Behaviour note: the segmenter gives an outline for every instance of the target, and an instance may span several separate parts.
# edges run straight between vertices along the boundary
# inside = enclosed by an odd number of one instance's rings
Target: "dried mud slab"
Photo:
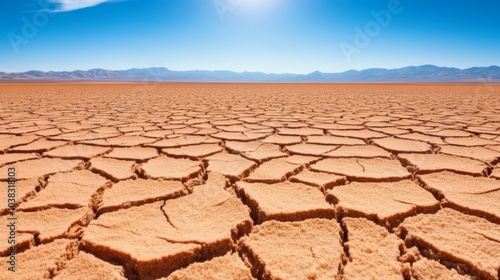
[[[67,173],[59,173],[51,176],[48,180],[47,186],[34,197],[20,205],[19,209],[23,211],[36,211],[53,207],[74,209],[82,207],[95,207],[98,201],[97,192],[102,190],[110,185],[106,179],[98,175],[87,170],[78,170]]]
[[[214,128],[208,127],[209,128],[205,128],[207,127],[199,129],[196,133],[193,134],[196,135],[205,136],[213,134],[218,132],[218,130]]]
[[[173,134],[173,131],[171,130],[153,130],[141,134],[140,136],[142,136],[152,138],[162,138],[162,139],[169,135]]]
[[[342,222],[347,231],[347,241],[344,245],[349,253],[349,261],[344,267],[342,276],[346,279],[396,279],[403,280],[402,265],[398,259],[400,256],[400,250],[403,246],[403,241],[393,234],[391,234],[384,228],[362,218],[343,218]]]
[[[187,127],[187,126],[183,124],[182,125],[183,121],[179,121],[177,122],[173,121],[169,121],[167,125],[162,125],[161,128],[171,130],[175,130],[182,129]]]
[[[81,243],[83,249],[107,261],[116,261],[125,267],[127,278],[153,279],[166,276],[175,270],[194,262],[224,255],[235,247],[234,241],[237,237],[250,232],[252,225],[248,209],[241,201],[224,190],[225,184],[225,178],[215,173],[210,173],[208,182],[202,186],[195,187],[194,192],[190,195],[174,199],[116,211],[103,214],[97,220],[93,220],[86,230]]]
[[[363,158],[374,158],[378,157],[385,158],[391,158],[392,154],[385,150],[376,146],[370,145],[353,145],[351,146],[342,146],[337,149],[330,152],[324,154],[325,157],[346,158],[352,157]]]
[[[60,127],[65,131],[79,131],[97,128],[97,126],[93,124],[81,124],[73,121],[70,121],[63,123],[57,125]]]
[[[78,247],[77,240],[59,239],[54,242],[36,247],[16,255],[16,267],[15,272],[10,271],[4,266],[0,273],[0,279],[19,279],[23,280],[42,279],[50,279],[61,270],[62,270],[68,261],[77,255],[78,251]],[[0,258],[0,263],[5,264],[9,261],[8,257]]]
[[[242,157],[243,156],[249,159],[254,160],[258,162],[262,162],[277,158],[285,157],[289,155],[283,152],[282,152],[279,146],[273,144],[269,144],[265,143],[261,145],[258,148],[253,151],[247,151],[242,153]]]
[[[450,270],[436,261],[423,258],[412,264],[412,273],[413,279],[422,280],[473,280],[473,278],[467,275],[460,275],[456,270],[452,269]]]
[[[426,173],[444,171],[451,171],[465,174],[476,175],[482,175],[487,166],[485,164],[479,161],[445,154],[399,154],[398,157],[404,161],[418,168],[417,173]]]
[[[39,139],[29,144],[20,146],[17,146],[8,150],[11,152],[44,152],[55,148],[61,146],[65,145],[69,142],[63,141],[51,141],[43,139]]]
[[[160,179],[173,180],[186,180],[200,175],[203,169],[203,166],[201,162],[188,159],[177,159],[165,156],[161,156],[151,160],[144,164],[140,167],[141,171],[148,177]]]
[[[266,137],[272,133],[257,133],[243,132],[245,133],[237,132],[225,132],[223,131],[210,135],[214,138],[225,140],[234,141],[252,141],[265,138]]]
[[[98,139],[96,140],[89,140],[77,141],[74,143],[86,145],[91,145],[107,147],[111,147],[111,145],[104,139]]]
[[[122,133],[126,134],[130,133],[143,132],[144,130],[144,128],[140,126],[135,126],[131,126],[120,127],[116,129]]]
[[[119,135],[120,131],[115,127],[109,126],[103,126],[101,127],[100,127],[92,129],[93,132],[107,134],[114,134],[118,133]]]
[[[151,180],[137,179],[135,180],[131,180],[121,181],[111,186],[112,187],[105,190],[102,196],[102,202],[98,208],[98,213],[100,214],[121,209],[125,209],[134,206],[139,206],[145,204],[179,197],[187,194],[188,193],[184,186],[178,181],[171,181]]]
[[[439,196],[444,198],[446,204],[453,208],[482,217],[485,217],[500,224],[500,181],[498,180],[482,177],[475,177],[448,172],[441,172],[417,176],[421,181],[425,183],[427,189]]]
[[[79,142],[87,142],[91,143],[95,141],[101,140],[107,138],[116,137],[120,135],[119,133],[98,133],[90,131],[86,130],[88,131],[80,131],[61,134],[54,136],[50,136],[49,139],[54,140],[76,141]],[[108,143],[104,141],[105,145],[109,144]]]
[[[166,155],[178,158],[179,157],[189,158],[194,160],[209,156],[219,152],[223,150],[223,148],[217,144],[201,144],[199,145],[194,145],[176,148],[168,148],[162,149],[162,153],[166,154]]]
[[[239,180],[248,175],[257,165],[255,162],[246,159],[238,155],[229,154],[223,153],[219,153],[206,158],[208,161],[208,171],[220,173],[234,180]]]
[[[494,161],[500,158],[500,152],[495,151],[481,147],[467,147],[459,146],[445,145],[441,146],[440,153],[459,156],[466,157],[478,160],[489,163]]]
[[[126,161],[100,157],[98,158],[92,158],[90,161],[91,164],[90,167],[91,170],[109,178],[113,180],[113,181],[124,180],[132,178],[136,178],[137,176],[132,170],[132,166],[134,165],[134,161]]]
[[[23,179],[37,178],[43,176],[60,172],[65,172],[69,171],[78,166],[80,162],[79,160],[67,160],[59,159],[43,158],[38,159],[30,160],[20,162],[15,164],[16,170],[16,179],[20,180]],[[5,167],[0,168],[0,180],[4,181],[8,179],[8,171],[7,173],[8,166],[3,166]]]
[[[283,183],[272,184],[236,182],[236,190],[242,201],[250,207],[254,220],[259,224],[269,220],[288,221],[297,221],[315,218],[322,218],[331,219],[335,218],[335,212],[333,207],[327,203],[323,194],[318,188],[298,183],[283,182]]]
[[[500,179],[500,165],[497,165],[495,169],[492,172],[490,176],[494,178]]]
[[[273,183],[285,181],[288,177],[297,173],[304,168],[305,165],[317,160],[317,158],[313,157],[295,155],[285,158],[274,159],[263,163],[252,173],[245,180],[249,182],[254,182]]]
[[[437,211],[439,208],[439,202],[435,199],[431,193],[425,190],[409,180],[395,182],[371,183],[360,183],[356,182],[346,185],[337,187],[327,191],[327,200],[335,204],[338,215],[350,217],[363,217],[387,227],[401,222],[404,218],[419,213]]]
[[[279,146],[274,144],[264,143],[259,141],[245,142],[230,141],[226,141],[225,146],[229,151],[239,153],[246,158],[259,162],[270,160],[276,158],[285,157],[289,155],[282,152]]]
[[[435,131],[425,131],[424,133],[435,136],[444,137],[453,137],[462,138],[471,136],[472,134],[468,132],[460,130],[452,129],[447,129],[441,130],[439,129]]]
[[[410,132],[410,131],[406,129],[402,129],[395,127],[375,127],[374,126],[370,127],[371,130],[391,135],[395,135],[406,134]]]
[[[462,264],[467,266],[471,274],[476,275],[481,279],[498,279],[498,275],[500,268],[500,264],[498,256],[500,255],[500,225],[491,223],[486,220],[474,216],[470,216],[448,208],[445,208],[435,214],[423,214],[413,217],[408,218],[398,227],[402,234],[406,236],[406,243],[416,245],[420,250],[424,256],[431,259],[436,258],[442,261],[446,261],[452,267],[459,266]]]
[[[239,251],[245,260],[251,264],[253,274],[259,279],[315,279],[320,280],[335,279],[339,274],[343,252],[341,240],[342,230],[337,222],[324,219],[309,219],[301,222],[285,222],[269,221],[255,227],[251,234],[240,239],[239,243]]]
[[[199,129],[190,127],[187,127],[179,129],[174,129],[173,132],[178,135],[183,135],[194,134],[199,131]]]
[[[153,148],[133,147],[126,148],[114,148],[110,153],[103,156],[107,158],[112,158],[122,160],[126,160],[137,161],[142,162],[158,156],[159,155],[157,150]]]
[[[71,238],[78,237],[81,233],[82,230],[94,216],[92,210],[86,207],[75,209],[62,209],[54,208],[32,212],[26,212],[18,211],[16,214],[17,220],[20,221],[17,225],[18,232],[23,233],[29,233],[36,236],[38,241],[43,244],[47,243],[59,238]]]
[[[274,144],[279,145],[289,145],[298,144],[302,142],[302,138],[299,136],[288,136],[282,135],[274,134],[270,136],[269,136],[264,139],[261,140],[262,142]]]
[[[220,140],[212,138],[208,136],[184,135],[186,136],[182,136],[174,138],[164,139],[156,142],[152,144],[147,144],[147,146],[158,148],[171,148],[185,146],[203,144],[216,144],[220,142]]]
[[[195,263],[190,265],[186,268],[176,271],[169,276],[159,280],[192,280],[190,279],[217,280],[223,279],[226,280],[253,280],[250,270],[242,261],[236,253],[234,254],[228,254],[222,257],[213,258],[212,260],[201,263]]]
[[[315,125],[312,127],[315,127],[330,130],[361,130],[365,128],[364,126],[360,125],[363,122],[357,122],[355,121],[351,123],[357,123],[355,124],[341,124],[341,122],[339,122],[336,124],[325,124]],[[350,123],[352,122],[346,121],[346,123]]]
[[[238,237],[249,233],[252,228],[252,222],[249,209],[235,196],[225,190],[226,182],[222,174],[211,172],[209,175],[207,184],[195,187],[192,194],[172,200],[167,200],[162,209],[168,220],[170,226],[164,229],[162,236],[166,239],[177,242],[193,242],[204,246],[202,254],[208,258],[215,256],[223,255],[235,245],[233,241]]]
[[[230,151],[234,153],[254,152],[255,151],[261,146],[265,143],[264,142],[258,141],[240,142],[242,141],[225,141],[225,147]],[[272,145],[274,146],[279,148],[280,147],[276,145]]]
[[[90,254],[83,252],[79,252],[77,256],[67,262],[65,266],[53,279],[56,280],[75,279],[98,280],[106,279],[113,280],[126,280],[123,267],[113,265],[101,260]]]
[[[453,137],[449,137],[444,139],[445,142],[452,145],[463,146],[473,147],[474,146],[497,145],[499,144],[498,142],[491,140],[481,138],[477,137],[459,137],[455,138]]]
[[[314,144],[335,145],[365,145],[366,143],[362,140],[353,138],[345,137],[333,136],[329,135],[325,135],[323,136],[308,136],[307,139],[307,143]]]
[[[447,144],[441,139],[441,137],[434,136],[430,136],[425,134],[417,133],[411,133],[409,134],[397,135],[398,138],[421,141],[433,144],[439,145],[443,145]]]
[[[39,155],[34,153],[10,153],[6,154],[0,154],[0,166],[3,166],[7,164],[12,164],[17,162],[31,159],[35,159],[39,158]]]
[[[337,175],[319,172],[314,172],[306,169],[300,173],[289,178],[290,181],[293,182],[303,183],[309,185],[315,186],[319,188],[323,191],[330,189],[336,186],[344,184],[346,181],[346,177]]]
[[[369,122],[365,122],[363,125],[375,131],[377,131],[373,128],[388,128],[388,129],[394,126],[393,124],[387,122],[379,121],[367,121]]]
[[[389,181],[408,179],[411,175],[398,161],[382,158],[365,159],[361,158],[337,158],[339,159],[328,158],[311,165],[310,170],[314,171],[330,173],[347,177],[349,181]]]
[[[60,147],[50,151],[44,153],[44,156],[55,158],[72,159],[88,159],[105,154],[111,150],[110,148],[95,146],[77,144],[75,145],[71,145]]]
[[[16,207],[16,208],[23,202],[32,197],[36,195],[36,190],[42,188],[42,184],[35,178],[31,179],[25,180],[17,180],[15,183]],[[9,211],[8,200],[3,198],[0,202],[0,215],[7,214]],[[5,194],[7,198],[7,190],[4,190]]]
[[[495,151],[500,152],[500,145],[496,146],[492,145],[487,145],[489,146],[485,146],[485,148]]]
[[[298,136],[315,136],[324,135],[323,130],[314,128],[302,127],[304,128],[280,128],[278,129],[278,133],[279,135]]]
[[[0,228],[0,234],[4,237],[5,241],[0,244],[0,257],[4,257],[9,255],[11,251],[11,246],[15,247],[16,253],[19,253],[35,246],[35,238],[33,234],[29,233],[22,233],[17,230],[16,229],[13,233],[10,228],[10,222],[18,222],[14,220],[8,220],[12,216],[0,216],[0,218],[7,222]],[[15,235],[15,240],[15,244],[10,244],[9,241],[14,240],[9,238]],[[7,268],[4,269],[7,270]]]
[[[314,156],[318,156],[332,151],[338,148],[339,146],[328,145],[310,144],[295,144],[297,145],[287,146],[286,145],[286,149],[292,154],[305,155]]]
[[[201,245],[190,243],[180,243],[170,242],[160,237],[163,231],[168,225],[168,221],[161,209],[163,202],[152,203],[104,214],[89,224],[80,243],[81,249],[105,261],[119,264],[124,267],[126,279],[154,279],[165,276],[178,269],[196,261],[201,250]]]
[[[129,147],[141,145],[148,144],[152,143],[156,141],[156,139],[146,138],[148,137],[136,136],[120,136],[112,138],[107,138],[106,141],[108,144],[108,146],[119,147]]]
[[[465,129],[468,131],[473,133],[484,134],[495,136],[500,135],[500,131],[497,130],[497,127],[493,126],[490,126],[484,125],[482,126],[469,126]]]
[[[366,139],[378,138],[382,138],[387,137],[387,135],[382,133],[373,131],[368,129],[361,129],[359,130],[328,130],[328,133],[335,136],[349,137],[363,139],[368,140]]]
[[[242,124],[243,122],[238,120],[232,119],[228,119],[227,117],[219,116],[219,117],[210,121],[211,124],[215,126],[225,126]]]
[[[234,132],[243,132],[251,130],[243,125],[239,124],[239,125],[220,126],[218,126],[216,128],[223,131]]]
[[[9,136],[0,138],[0,150],[5,150],[15,146],[26,145],[40,138],[40,137],[33,135],[25,135],[21,136]]]
[[[430,152],[432,148],[428,143],[412,140],[401,139],[393,137],[386,138],[374,139],[373,142],[377,145],[387,150],[392,152],[417,153],[421,153]]]
[[[12,128],[7,130],[6,133],[15,134],[24,134],[33,133],[39,131],[49,129],[54,127],[50,125],[35,126],[37,125],[33,126],[29,126],[19,127]]]

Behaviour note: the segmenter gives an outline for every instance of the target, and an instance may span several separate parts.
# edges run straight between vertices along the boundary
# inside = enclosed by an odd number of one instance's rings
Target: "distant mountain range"
[[[442,67],[431,65],[422,66],[413,66],[396,69],[387,69],[375,68],[358,71],[354,70],[338,73],[330,73],[314,72],[306,75],[298,74],[270,74],[258,72],[206,71],[195,70],[191,71],[172,71],[166,68],[153,68],[121,70],[114,70],[94,69],[86,71],[67,71],[53,72],[31,71],[20,73],[10,73],[0,72],[0,82],[15,81],[104,81],[155,82],[305,82],[318,82],[322,83],[331,82],[464,82],[487,83],[500,83],[500,67],[496,66],[484,67],[476,67],[465,69]]]

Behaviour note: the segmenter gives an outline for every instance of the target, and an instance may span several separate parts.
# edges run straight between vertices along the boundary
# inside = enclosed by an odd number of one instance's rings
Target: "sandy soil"
[[[8,227],[0,226],[0,279],[394,279],[411,280],[460,279],[491,280],[500,278],[500,86],[468,85],[363,85],[165,84],[6,84],[0,86],[0,183],[4,190],[0,200],[0,219],[5,222],[9,216],[7,189],[8,168],[16,167],[16,273],[8,271],[10,247]]]

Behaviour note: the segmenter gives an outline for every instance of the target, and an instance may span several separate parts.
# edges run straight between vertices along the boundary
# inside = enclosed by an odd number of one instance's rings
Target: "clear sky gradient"
[[[53,71],[100,68],[115,70],[133,68],[166,67],[172,70],[211,70],[260,71],[268,73],[282,73],[339,72],[351,69],[390,68],[427,64],[463,68],[478,66],[500,65],[500,1],[493,0],[242,0],[9,0],[0,0],[0,71],[17,72],[32,70]]]

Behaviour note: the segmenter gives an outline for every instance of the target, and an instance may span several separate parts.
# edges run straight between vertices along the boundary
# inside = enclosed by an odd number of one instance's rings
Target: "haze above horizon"
[[[405,66],[430,64],[463,69],[476,66],[500,65],[500,35],[498,35],[500,2],[484,0],[473,1],[384,0],[182,0],[5,0],[0,3],[0,72],[22,72],[31,70],[56,71],[86,70],[95,68],[118,69],[161,67],[182,71],[200,69],[205,70],[256,71],[268,73],[289,73],[306,74],[316,71],[331,73],[372,68],[400,68]]]

